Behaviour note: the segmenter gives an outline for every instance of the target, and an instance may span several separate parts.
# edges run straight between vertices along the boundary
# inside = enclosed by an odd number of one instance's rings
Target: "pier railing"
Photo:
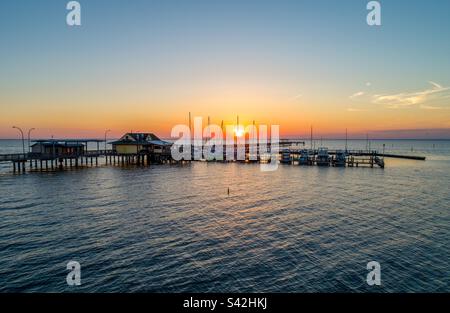
[[[32,152],[26,153],[4,154],[0,154],[0,162],[12,161],[15,162],[25,161],[32,160],[49,160],[61,158],[68,158],[91,157],[95,157],[115,155],[116,154],[114,150],[88,150],[81,153],[36,153]]]
[[[113,156],[118,155],[116,151],[112,150],[89,150],[78,153],[59,153],[55,154],[35,153],[32,152],[28,153],[0,154],[0,162],[5,162],[9,161],[16,162],[23,162],[31,160],[53,160],[61,158],[69,158],[92,157]],[[403,155],[380,153],[375,150],[340,150],[345,152],[347,156],[369,156],[386,157],[407,159],[420,160],[425,160],[425,157],[421,156]],[[300,154],[304,149],[288,149],[291,154]],[[312,155],[318,155],[318,149],[307,151]],[[331,155],[335,155],[338,150],[330,150],[327,152]],[[284,151],[280,150],[280,154]]]
[[[26,154],[21,153],[23,154],[1,154],[0,157],[0,161],[24,161],[29,159],[27,152]]]

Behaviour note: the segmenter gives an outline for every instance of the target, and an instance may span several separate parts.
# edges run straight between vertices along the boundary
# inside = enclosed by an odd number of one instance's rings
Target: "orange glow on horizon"
[[[24,95],[27,105],[22,105],[22,99],[10,99],[9,104],[19,103],[8,108],[2,105],[0,115],[0,138],[18,138],[18,132],[10,127],[17,125],[25,131],[31,128],[35,128],[31,136],[35,138],[50,138],[53,134],[54,138],[103,138],[105,129],[112,129],[107,137],[116,138],[129,131],[152,132],[162,138],[170,138],[171,128],[178,124],[189,125],[188,113],[192,111],[192,119],[197,116],[203,116],[203,126],[207,125],[207,116],[211,116],[211,124],[236,125],[236,115],[239,115],[241,126],[245,127],[253,124],[280,125],[280,137],[298,137],[309,138],[311,124],[313,126],[314,136],[331,136],[344,138],[346,128],[351,136],[361,136],[371,131],[409,129],[450,128],[450,119],[439,110],[422,110],[418,108],[390,109],[366,105],[362,110],[348,111],[345,104],[340,104],[340,99],[316,99],[303,97],[299,100],[291,101],[287,99],[287,94],[275,89],[263,89],[249,86],[249,90],[238,88],[236,94],[219,92],[213,88],[209,94],[197,94],[184,100],[161,98],[145,100],[144,95],[122,95],[115,98],[111,95],[106,99],[99,100],[98,104],[92,105],[89,97],[83,96],[77,104],[75,100],[59,106],[57,97],[46,103]]]

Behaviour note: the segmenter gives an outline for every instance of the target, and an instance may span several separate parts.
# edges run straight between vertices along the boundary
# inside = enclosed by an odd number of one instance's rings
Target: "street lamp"
[[[106,154],[107,146],[107,133],[111,131],[109,128],[108,130],[106,130],[104,135],[105,141],[105,152]]]
[[[28,130],[28,151],[31,152],[30,137],[31,132],[36,129],[34,128],[32,128]]]
[[[14,126],[11,128],[14,128],[20,131],[22,140],[23,150],[23,154],[25,154],[25,150],[24,135],[22,129],[18,127]]]

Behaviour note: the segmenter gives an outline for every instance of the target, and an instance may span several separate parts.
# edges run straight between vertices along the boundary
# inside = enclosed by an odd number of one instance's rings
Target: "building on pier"
[[[158,154],[165,155],[170,154],[170,148],[172,145],[172,143],[167,141],[162,140],[152,133],[125,133],[119,140],[111,142],[113,152],[120,155],[130,155],[142,153],[145,154]]]
[[[32,140],[33,144],[31,146],[31,152],[30,157],[35,157],[40,158],[44,157],[48,158],[65,157],[78,157],[86,155],[88,152],[92,155],[93,154],[100,154],[100,144],[105,140],[93,139],[41,139],[37,140]],[[90,150],[89,148],[88,144],[90,144]]]
[[[85,145],[81,143],[62,142],[50,141],[40,141],[35,143],[31,147],[31,151],[33,154],[50,155],[55,155],[59,156],[66,155],[80,155],[84,154],[85,149]]]

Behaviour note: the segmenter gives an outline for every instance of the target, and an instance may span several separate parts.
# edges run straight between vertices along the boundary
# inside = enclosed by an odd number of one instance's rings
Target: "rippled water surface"
[[[189,165],[156,165],[141,168],[104,166],[68,171],[41,173],[12,174],[10,164],[0,164],[0,291],[74,291],[66,283],[66,263],[72,259],[81,263],[82,285],[75,290],[90,292],[144,291],[159,292],[308,292],[399,291],[403,292],[450,291],[450,141],[387,141],[387,151],[424,155],[428,157],[426,162],[388,159],[386,168],[330,168],[282,166],[275,172],[261,172],[257,164],[229,164],[196,162]],[[374,289],[366,285],[366,265],[371,259],[381,263],[382,286]],[[17,141],[0,141],[0,153],[13,152],[22,147]],[[342,146],[343,142],[326,142],[329,147]],[[380,148],[381,142],[373,142],[374,148]],[[366,143],[354,141],[355,148]]]

